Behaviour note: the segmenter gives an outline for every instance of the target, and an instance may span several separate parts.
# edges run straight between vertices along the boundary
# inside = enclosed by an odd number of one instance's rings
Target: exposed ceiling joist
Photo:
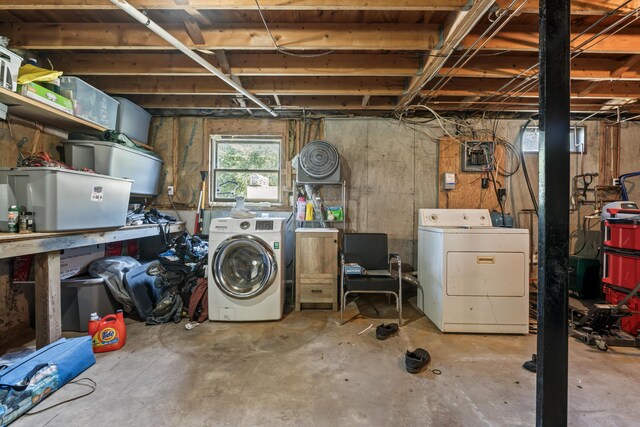
[[[360,97],[332,96],[321,97],[305,96],[280,97],[281,107],[272,106],[279,111],[290,109],[323,110],[349,110],[382,111],[388,110],[396,104],[394,98],[388,97],[372,97],[367,105],[363,106]],[[241,110],[231,96],[201,96],[187,95],[183,96],[169,95],[136,95],[127,97],[139,105],[151,109],[167,109],[178,110],[182,109],[205,110]],[[537,111],[538,103],[536,98],[516,100],[508,103],[492,102],[479,102],[477,103],[484,111],[509,111],[532,112]],[[604,104],[600,102],[589,101],[574,99],[571,107],[573,112],[590,112],[601,111]],[[459,111],[460,99],[439,101],[429,106],[439,111]],[[640,111],[640,108],[629,108],[629,112]],[[258,110],[254,106],[249,109]]]
[[[539,36],[537,27],[510,26],[502,30],[494,37],[488,40],[483,49],[487,50],[495,50],[537,52],[539,44]],[[640,54],[640,28],[626,28],[610,36],[606,34],[597,37],[586,45],[585,53],[596,53]],[[580,28],[571,28],[572,49],[581,45],[597,34],[600,30],[592,29],[581,35],[582,31]],[[469,49],[481,35],[480,30],[475,30],[460,43],[460,48]]]
[[[299,58],[276,53],[251,53],[247,54],[235,53],[227,54],[231,74],[243,77],[248,76],[369,76],[408,77],[413,76],[419,63],[416,55],[392,54],[359,54],[336,53],[328,56],[312,58]],[[144,75],[189,76],[208,75],[206,71],[182,54],[166,53],[147,53],[143,54],[119,53],[117,57],[110,53],[70,54],[50,54],[43,56],[57,67],[63,67],[67,75]],[[610,80],[614,78],[624,80],[640,80],[640,55],[621,61],[614,59],[582,55],[572,60],[571,79],[600,80]],[[456,77],[475,78],[512,78],[538,62],[537,57],[516,57],[494,56],[475,58],[463,68],[457,71]],[[213,55],[205,56],[212,65],[222,67]],[[447,63],[440,71],[439,75],[446,75],[451,69]],[[537,75],[537,70],[533,70],[524,76]]]
[[[377,10],[420,11],[456,11],[468,8],[469,0],[307,0],[260,0],[260,7],[266,10]],[[0,5],[0,10],[29,10],[56,9],[81,9],[104,10],[116,9],[114,6],[102,0],[4,0]],[[578,15],[597,15],[606,13],[624,4],[627,0],[573,0],[571,4],[571,13]],[[188,6],[195,9],[208,10],[255,10],[255,0],[189,0]],[[131,0],[131,4],[140,9],[184,9],[186,5],[181,5],[174,0]],[[528,13],[538,13],[539,7],[539,0],[529,0],[523,12]],[[622,14],[628,12],[640,5],[640,0],[633,0],[619,10]],[[505,8],[513,0],[496,0],[500,7]]]
[[[485,77],[498,78],[510,78],[520,75],[524,77],[537,76],[538,72],[537,68],[526,73],[522,73],[539,62],[537,57],[518,57],[496,56],[494,57],[476,57],[463,68],[456,71],[456,77],[479,78]],[[587,55],[581,55],[571,60],[571,79],[610,80],[614,77],[626,80],[640,80],[640,63],[633,65],[628,64],[623,70],[620,61],[609,58],[595,57]],[[450,65],[445,65],[440,72],[444,74],[450,70]],[[611,70],[620,69],[621,72],[613,76]]]
[[[513,89],[500,92],[498,90],[504,83],[504,79],[488,79],[456,78],[443,88],[434,93],[438,96],[460,96],[458,97],[479,96],[508,95],[512,97],[521,97],[526,98],[538,96],[536,84],[532,89],[517,90]],[[599,81],[597,85],[593,85],[588,81],[577,81],[572,83],[571,90],[571,96],[577,98],[587,87],[592,86],[581,98],[600,99],[623,98],[640,98],[640,84],[634,81]],[[429,91],[425,90],[422,95],[427,95]]]
[[[247,77],[242,80],[244,88],[254,94],[263,96],[280,95],[309,95],[400,96],[404,88],[404,79],[400,78],[390,79],[384,79],[372,77],[345,77],[338,79],[330,77],[318,77],[310,78],[300,77],[285,79],[273,77]],[[140,94],[219,95],[236,94],[234,90],[221,81],[205,77],[170,77],[158,76],[132,77],[125,79],[117,77],[108,76],[86,78],[87,82],[110,94]]]
[[[627,13],[640,6],[640,0],[632,0],[628,2],[627,0],[571,0],[571,14],[576,15],[599,15],[607,13],[620,7],[618,13]],[[522,11],[522,13],[530,13],[537,14],[539,11],[539,0],[529,0]],[[513,0],[496,0],[496,3],[502,8],[507,7]]]
[[[439,45],[441,36],[439,25],[429,24],[347,24],[271,24],[271,32],[281,48],[291,50],[431,50]],[[139,24],[95,24],[75,23],[67,24],[15,23],[0,25],[0,33],[11,39],[13,47],[38,50],[101,49],[167,50],[171,48],[165,41]],[[236,50],[274,50],[273,41],[263,26],[256,24],[230,25],[219,25],[214,28],[201,28],[205,43],[201,46],[195,46],[184,28],[175,24],[162,26],[182,43],[193,48]]]
[[[273,106],[277,111],[291,108],[325,110],[388,110],[393,107],[395,99],[390,97],[382,97],[372,98],[370,104],[364,107],[362,106],[361,97],[330,96],[315,97],[311,96],[304,96],[290,97],[280,97],[280,107]],[[157,109],[241,109],[233,101],[233,97],[227,96],[201,96],[187,95],[183,96],[169,95],[165,96],[149,95],[127,96],[131,100],[144,108]],[[252,105],[250,109],[257,110]]]
[[[359,53],[355,54],[337,53],[320,57],[307,58],[295,57],[277,53],[254,53],[244,54],[226,52],[231,73],[240,76],[274,76],[278,75],[289,76],[328,76],[332,75],[343,76],[413,76],[419,64],[417,56],[406,54],[387,54]],[[167,53],[148,53],[142,54],[120,53],[116,56],[112,53],[93,53],[87,54],[69,53],[67,54],[49,54],[45,55],[55,66],[64,67],[65,73],[72,75],[208,75],[203,69],[188,58],[181,54]],[[213,56],[206,56],[207,60],[215,66],[222,67]]]
[[[468,4],[468,0],[319,0],[260,0],[260,8],[267,10],[406,10],[411,11],[438,10],[447,11],[464,9]],[[39,9],[85,9],[104,10],[115,9],[114,6],[103,0],[4,0],[0,5],[0,10]],[[193,8],[203,10],[214,9],[256,10],[255,0],[189,0],[186,4]],[[140,9],[182,9],[186,6],[179,4],[180,0],[130,0],[131,4]]]

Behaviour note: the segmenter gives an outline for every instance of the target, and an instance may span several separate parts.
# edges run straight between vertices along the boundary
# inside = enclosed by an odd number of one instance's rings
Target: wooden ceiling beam
[[[265,10],[364,10],[423,11],[427,10],[438,11],[445,11],[462,10],[468,6],[468,0],[321,0],[260,0],[260,7]],[[117,9],[114,5],[104,0],[4,0],[0,5],[0,10],[81,9],[108,10]],[[203,10],[256,10],[255,0],[188,0],[187,5],[193,8]],[[184,9],[185,5],[179,4],[180,0],[129,0],[129,3],[139,9]]]
[[[393,54],[357,54],[337,53],[321,57],[309,58],[294,57],[276,53],[252,53],[246,54],[228,53],[224,56],[229,60],[230,73],[224,72],[242,77],[251,76],[373,76],[406,77],[413,76],[419,64],[417,57],[411,55]],[[46,54],[43,58],[51,60],[52,64],[70,75],[124,75],[206,76],[210,74],[197,64],[180,53],[148,53],[142,54],[120,53],[116,56],[111,53],[93,53],[89,54]],[[575,80],[640,80],[640,61],[631,65],[631,59],[623,61],[586,55],[582,55],[572,60],[571,78]],[[536,57],[518,57],[497,56],[475,58],[464,68],[457,71],[455,78],[511,78],[538,62]],[[214,55],[207,55],[207,59],[211,64],[225,70]],[[444,75],[451,70],[449,63],[441,69],[439,75]],[[537,71],[532,71],[529,75],[537,75]]]
[[[360,110],[379,111],[392,111],[395,105],[394,97],[372,97],[367,105],[363,106],[360,97],[333,96],[289,96],[280,98],[281,106],[271,105],[275,110],[294,110],[303,108],[307,110],[331,110],[356,111]],[[191,109],[220,110],[243,110],[234,101],[232,96],[207,96],[187,95],[183,96],[169,95],[131,95],[126,98],[145,108],[156,109],[187,110]],[[521,100],[511,100],[507,103],[495,102],[478,102],[473,104],[476,110],[491,111],[537,111],[539,105],[536,98]],[[604,103],[576,99],[572,101],[571,106],[572,112],[593,112],[602,110]],[[454,100],[441,100],[429,105],[439,111],[460,111],[460,99]],[[640,112],[640,108],[630,106],[625,109],[631,112],[636,110]],[[256,106],[250,106],[249,109],[258,110]],[[270,101],[266,97],[265,102]]]
[[[522,92],[514,87],[503,92],[498,92],[498,90],[504,83],[504,79],[489,79],[457,78],[452,80],[442,89],[431,93],[430,96],[457,96],[461,97],[478,96],[509,95],[515,97],[529,98],[534,97],[538,97],[537,88],[537,84],[533,89]],[[592,82],[584,81],[577,81],[572,83],[571,92],[572,98],[599,99],[628,98],[640,98],[640,85],[634,81],[599,81],[597,85],[592,85]],[[423,97],[429,94],[429,90],[424,90],[422,93]]]
[[[571,15],[602,15],[620,7],[619,14],[627,13],[640,6],[640,0],[633,0],[626,4],[627,0],[571,0]],[[526,13],[539,14],[539,0],[529,0],[522,10],[522,13]],[[497,5],[504,9],[513,1],[511,0],[496,0]]]
[[[439,46],[441,35],[439,25],[433,24],[326,24],[271,24],[271,32],[281,48],[300,52],[308,50],[429,50]],[[0,24],[0,33],[11,39],[11,47],[40,50],[106,49],[165,50],[173,49],[165,41],[140,24],[71,23],[67,24],[33,23],[15,23],[11,24]],[[273,41],[262,24],[218,25],[214,28],[201,28],[204,41],[203,46],[195,46],[184,27],[180,25],[166,25],[162,26],[184,44],[194,48],[236,50],[274,50]]]
[[[271,96],[275,94],[280,96],[293,95],[314,95],[397,96],[402,94],[404,87],[404,78],[346,77],[338,79],[331,77],[322,77],[308,78],[300,77],[283,79],[275,77],[248,77],[243,79],[243,86],[249,91],[257,95]],[[110,76],[92,76],[84,78],[87,82],[108,93],[115,94],[214,95],[223,95],[236,94],[235,90],[219,80],[211,77],[173,77],[155,76],[131,77],[127,79]]]
[[[437,49],[441,44],[442,33],[438,24],[352,24],[348,25],[332,23],[308,24],[272,24],[272,34],[282,48],[299,51],[308,50],[406,50],[423,51]],[[40,50],[104,49],[167,50],[171,49],[166,42],[139,24],[72,23],[68,24],[18,23],[2,23],[0,27],[0,33],[12,40],[12,47]],[[245,24],[241,25],[221,24],[213,28],[201,28],[205,42],[204,49],[246,50],[274,50],[273,41],[261,24]],[[539,35],[536,27],[513,26],[503,30],[485,44],[482,50],[507,50],[527,52],[537,52]],[[640,28],[625,28],[612,36],[602,36],[596,39],[601,41],[588,48],[587,53],[640,54]],[[182,25],[164,25],[166,29],[187,46],[195,47]],[[480,35],[476,28],[461,41],[460,48],[469,49]],[[577,37],[581,29],[573,29],[574,46],[579,45],[594,35],[593,30]]]
[[[371,98],[371,102],[366,106],[362,106],[361,97],[337,96],[289,96],[280,98],[280,105],[271,105],[275,110],[298,109],[345,110],[382,110],[387,111],[392,109],[394,105],[394,98],[388,97],[381,97]],[[126,98],[145,108],[152,109],[242,109],[233,101],[233,97],[227,96],[208,96],[186,95],[182,96],[170,95],[131,95]],[[252,104],[249,108],[257,110]],[[264,102],[270,101],[265,97]]]
[[[260,0],[260,7],[265,10],[377,10],[410,11],[457,11],[468,8],[469,0],[307,0]],[[106,0],[4,0],[0,5],[0,10],[86,9],[93,10],[112,10],[117,8]],[[600,15],[615,9],[624,4],[626,0],[572,0],[571,5],[571,13],[577,15]],[[255,0],[189,0],[189,6],[195,9],[208,10],[255,10]],[[128,0],[131,4],[140,9],[170,9],[177,10],[185,8],[173,0]],[[529,0],[522,12],[537,14],[539,9],[539,0]],[[620,13],[627,13],[640,5],[640,0],[634,0],[620,9]],[[507,7],[513,0],[495,0],[501,8]]]
[[[539,44],[538,27],[516,26],[510,26],[502,30],[494,37],[487,40],[482,50],[500,50],[530,52],[537,52]],[[610,36],[606,34],[598,37],[587,44],[585,52],[592,53],[635,54],[640,54],[640,28],[636,27],[630,28],[628,27]],[[597,34],[598,30],[591,30],[582,35],[578,35],[583,31],[579,28],[571,28],[572,49],[579,46]],[[468,50],[480,37],[483,42],[487,37],[481,38],[481,29],[476,29],[461,42],[460,47]]]
[[[571,79],[576,80],[610,80],[615,77],[624,80],[640,80],[640,61],[636,64],[631,64],[626,61],[622,63],[618,60],[609,58],[595,57],[585,54],[574,58],[571,62]],[[501,55],[493,57],[476,57],[463,68],[456,71],[455,77],[476,78],[488,77],[493,78],[513,78],[537,63],[538,57],[525,57]],[[522,76],[537,76],[539,70],[535,69]],[[451,71],[450,63],[441,70],[442,74]],[[614,77],[611,70],[620,70]]]
[[[240,76],[343,76],[412,76],[420,63],[415,55],[393,54],[373,54],[361,53],[355,54],[337,53],[319,57],[307,58],[295,57],[277,53],[226,53],[230,68],[230,73]],[[58,68],[71,75],[209,75],[207,71],[181,53],[147,53],[143,54],[121,53],[115,55],[111,53],[69,54],[46,54],[44,60],[48,59]],[[212,65],[223,68],[214,55],[205,56]]]

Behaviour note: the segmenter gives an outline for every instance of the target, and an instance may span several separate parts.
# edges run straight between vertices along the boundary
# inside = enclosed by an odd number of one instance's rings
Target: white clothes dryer
[[[256,218],[248,219],[218,218],[211,221],[209,233],[208,296],[209,319],[213,321],[252,321],[279,320],[283,315],[285,290],[284,283],[283,247],[284,239],[284,220],[277,218]]]
[[[418,233],[418,285],[417,306],[442,332],[490,333],[504,333],[525,334],[529,333],[529,235],[526,229],[492,227],[489,211],[485,209],[420,209]]]

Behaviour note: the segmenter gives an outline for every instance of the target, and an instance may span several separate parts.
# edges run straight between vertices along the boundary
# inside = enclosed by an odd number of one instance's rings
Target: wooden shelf
[[[54,108],[27,97],[0,87],[0,102],[8,106],[8,113],[14,116],[57,128],[66,131],[74,131],[78,132],[85,131],[106,131],[105,127],[90,122]]]

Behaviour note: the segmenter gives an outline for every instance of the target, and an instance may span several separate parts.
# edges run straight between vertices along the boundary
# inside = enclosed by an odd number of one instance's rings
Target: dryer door
[[[237,235],[227,239],[220,244],[213,255],[211,267],[216,284],[222,292],[231,297],[244,299],[253,297],[259,294],[269,287],[274,282],[277,271],[277,266],[275,254],[268,244],[258,237],[247,235]]]

